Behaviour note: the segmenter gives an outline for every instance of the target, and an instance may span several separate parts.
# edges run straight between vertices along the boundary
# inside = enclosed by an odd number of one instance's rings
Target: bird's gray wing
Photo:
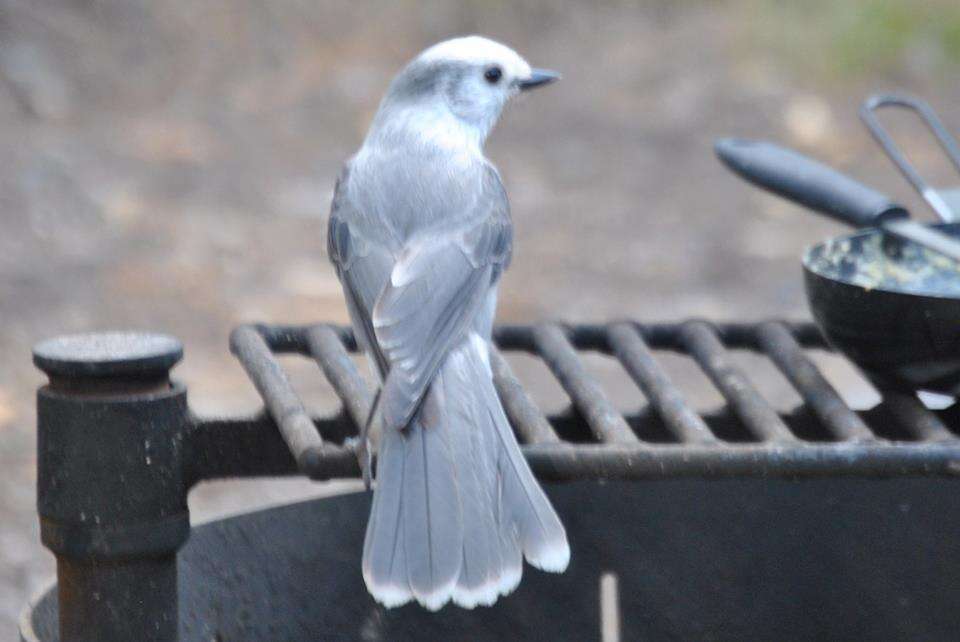
[[[328,257],[335,267],[344,290],[346,300],[358,343],[371,358],[381,378],[385,378],[389,365],[386,357],[379,348],[371,317],[372,310],[395,261],[394,254],[382,240],[369,233],[370,226],[366,224],[364,215],[349,198],[346,187],[350,177],[350,163],[345,166],[336,184],[327,233]]]
[[[481,186],[469,212],[450,212],[450,219],[464,221],[462,225],[444,227],[442,231],[425,230],[411,239],[402,249],[373,310],[372,323],[379,349],[389,364],[389,371],[382,389],[380,404],[385,428],[403,428],[412,418],[447,352],[462,339],[487,298],[488,292],[509,262],[512,243],[512,230],[507,199],[498,175],[492,167],[486,165]]]

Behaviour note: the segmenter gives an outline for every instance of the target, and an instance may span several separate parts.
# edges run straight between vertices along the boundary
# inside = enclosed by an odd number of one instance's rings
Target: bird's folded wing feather
[[[359,227],[332,215],[330,232],[331,256],[338,267],[349,299],[353,297],[363,320],[365,338],[387,366],[380,402],[385,427],[402,428],[409,422],[448,351],[463,338],[490,289],[510,260],[512,231],[507,200],[496,171],[489,167],[471,212],[451,212],[448,220],[464,221],[463,225],[439,227],[436,231],[427,229],[413,235],[396,256],[374,305],[369,306],[370,277],[362,275],[382,260],[377,258],[378,248],[364,237]]]
[[[394,262],[394,257],[390,249],[365,233],[364,218],[346,196],[345,183],[349,176],[349,164],[337,182],[327,230],[328,255],[335,268],[343,286],[345,297],[358,342],[374,363],[381,378],[385,378],[389,365],[377,343],[371,317],[373,307]]]

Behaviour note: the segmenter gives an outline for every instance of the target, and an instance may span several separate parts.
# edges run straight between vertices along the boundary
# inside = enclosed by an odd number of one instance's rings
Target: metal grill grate
[[[881,404],[867,411],[850,409],[804,351],[828,348],[814,325],[772,321],[756,324],[718,324],[695,320],[677,324],[643,324],[630,322],[571,326],[549,323],[530,326],[497,326],[492,361],[496,387],[528,460],[538,475],[547,479],[765,476],[898,475],[960,475],[960,441],[949,428],[960,425],[955,409],[933,412],[911,394],[886,393]],[[231,347],[252,380],[302,473],[317,479],[359,476],[354,441],[325,439],[294,390],[275,355],[294,352],[315,360],[338,396],[351,426],[339,433],[353,435],[369,413],[374,396],[349,355],[358,349],[350,328],[323,324],[307,326],[240,326],[231,334]],[[503,356],[502,351],[523,351],[540,358],[565,391],[575,412],[546,417],[529,396]],[[627,418],[616,408],[580,359],[580,351],[596,351],[615,357],[648,398],[650,411]],[[702,415],[694,410],[658,362],[654,351],[672,351],[690,356],[722,395],[727,405],[714,414]],[[734,363],[730,350],[749,350],[768,358],[796,390],[804,403],[790,413],[779,414]],[[747,437],[734,440],[724,438],[731,425]],[[641,439],[650,434],[666,434],[666,440]],[[571,434],[590,435],[588,440],[562,438]]]

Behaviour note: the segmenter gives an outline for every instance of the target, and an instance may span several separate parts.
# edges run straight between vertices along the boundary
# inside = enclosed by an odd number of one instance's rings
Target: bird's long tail
[[[520,582],[523,556],[534,566],[547,571],[562,572],[569,562],[569,549],[564,528],[522,456],[492,383],[487,343],[473,333],[448,354],[417,415],[405,431],[385,431],[380,440],[375,491],[363,550],[363,575],[369,591],[380,602],[391,608],[415,599],[428,609],[437,610],[451,599],[465,608],[494,603],[499,596],[511,592]]]

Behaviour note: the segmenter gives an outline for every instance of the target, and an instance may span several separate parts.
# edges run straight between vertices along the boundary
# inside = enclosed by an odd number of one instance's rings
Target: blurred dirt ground
[[[332,3],[326,0],[235,1],[0,0],[0,355],[0,631],[11,631],[26,598],[53,575],[52,557],[38,544],[35,510],[34,391],[43,379],[30,363],[30,344],[56,333],[112,328],[156,329],[176,334],[186,345],[186,358],[175,374],[190,386],[192,405],[201,413],[242,413],[258,407],[252,387],[226,349],[229,330],[240,321],[345,321],[338,283],[324,256],[324,220],[338,167],[359,143],[390,76],[418,50],[443,38],[475,31],[506,41],[534,63],[562,70],[564,81],[511,107],[488,145],[510,193],[517,230],[515,261],[502,286],[500,318],[516,322],[552,317],[566,320],[805,317],[798,257],[803,246],[841,230],[743,186],[714,160],[710,142],[722,135],[768,137],[797,146],[903,197],[922,216],[928,215],[868,139],[855,117],[858,103],[870,90],[899,88],[928,97],[949,124],[960,128],[955,58],[960,54],[960,16],[950,2],[817,3],[807,12],[764,1],[559,3],[538,1]],[[195,519],[332,490],[297,480],[218,483],[199,488],[190,498]],[[718,402],[716,394],[688,362],[670,357],[667,365],[701,406]],[[625,408],[643,401],[607,359],[588,359]],[[825,358],[830,374],[855,404],[870,403],[870,389],[839,361]],[[317,407],[332,403],[316,370],[294,362],[297,383]],[[768,369],[749,368],[761,386],[786,405],[796,401]],[[954,180],[930,146],[916,146],[915,156],[936,178]],[[555,384],[534,382],[536,397],[552,408],[563,403]],[[519,358],[520,373],[536,380],[537,364]],[[915,130],[902,123],[898,130],[915,140]]]

